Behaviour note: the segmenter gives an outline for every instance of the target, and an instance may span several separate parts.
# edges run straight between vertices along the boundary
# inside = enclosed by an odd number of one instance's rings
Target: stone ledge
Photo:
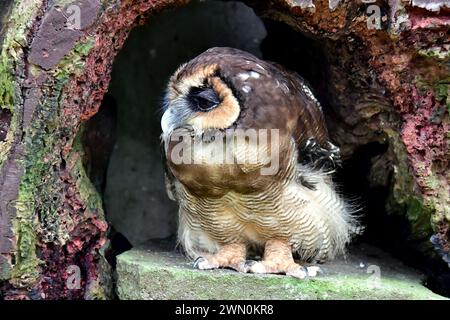
[[[321,266],[323,273],[314,279],[300,280],[280,275],[265,275],[243,274],[228,270],[199,271],[191,268],[191,263],[178,253],[173,251],[163,251],[146,247],[133,249],[117,256],[117,292],[120,299],[445,299],[435,294],[421,284],[422,275],[398,262],[385,253],[375,248],[367,246],[359,246],[352,249],[346,259],[339,259]],[[381,276],[378,287],[374,288],[373,275],[366,273],[370,265],[380,267]]]

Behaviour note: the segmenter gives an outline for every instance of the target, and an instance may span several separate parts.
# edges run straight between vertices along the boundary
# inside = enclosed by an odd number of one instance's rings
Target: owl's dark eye
[[[207,88],[192,87],[188,95],[188,100],[192,108],[196,111],[200,111],[205,112],[209,111],[213,109],[219,105],[221,101],[216,92],[212,88],[206,87]]]

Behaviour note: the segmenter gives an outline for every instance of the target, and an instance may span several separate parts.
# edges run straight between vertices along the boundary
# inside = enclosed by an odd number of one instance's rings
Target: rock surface
[[[231,270],[224,270],[204,271],[192,269],[190,262],[177,252],[158,249],[140,248],[133,249],[122,254],[117,259],[117,292],[120,299],[281,299],[444,299],[422,285],[421,274],[405,266],[377,248],[366,246],[359,246],[353,248],[349,256],[321,266],[322,272],[315,278],[301,280],[281,275],[259,275],[238,273]]]

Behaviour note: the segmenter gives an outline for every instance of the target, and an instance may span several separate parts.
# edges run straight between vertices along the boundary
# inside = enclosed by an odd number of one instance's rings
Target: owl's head
[[[301,158],[311,162],[317,158],[327,158],[329,153],[334,154],[338,153],[329,142],[328,133],[320,104],[314,96],[306,81],[297,74],[288,70],[277,64],[261,60],[249,53],[237,49],[222,47],[215,47],[206,51],[180,67],[171,77],[167,87],[164,104],[165,110],[161,120],[163,139],[170,137],[172,132],[178,128],[188,129],[189,133],[203,133],[208,130],[241,129],[276,129],[280,137],[288,145],[292,138],[302,151]]]
[[[233,48],[212,48],[179,67],[177,71],[172,75],[168,84],[164,101],[165,109],[161,122],[163,134],[168,134],[178,127],[190,126],[195,130],[201,131],[209,129],[227,129],[237,121],[241,112],[243,101],[243,95],[250,86],[239,85],[236,80],[241,81],[245,77],[248,83],[249,78],[259,78],[259,73],[251,69],[255,67],[254,62],[250,67],[250,63],[258,59],[252,55]],[[261,71],[265,70],[260,65]]]

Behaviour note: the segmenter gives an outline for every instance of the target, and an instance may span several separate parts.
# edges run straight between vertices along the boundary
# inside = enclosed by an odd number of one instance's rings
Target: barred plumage
[[[203,257],[194,264],[200,268],[231,267],[240,271],[261,272],[284,272],[301,278],[306,274],[302,267],[292,261],[292,252],[297,253],[302,260],[319,262],[331,259],[343,252],[357,224],[348,206],[335,190],[331,174],[339,163],[339,149],[330,142],[320,105],[303,79],[279,66],[259,59],[247,53],[232,48],[212,48],[179,68],[169,82],[165,101],[166,109],[161,121],[163,129],[162,139],[165,147],[168,192],[180,205],[178,239],[190,258]],[[250,129],[259,134],[264,130],[278,130],[257,138],[257,144],[252,143],[252,134],[240,141],[238,131]],[[244,261],[249,248],[264,251],[263,261],[249,264]],[[278,158],[278,170],[272,174],[262,174],[262,169],[273,163],[275,153]],[[184,132],[195,141],[204,143],[200,147],[191,141],[181,142],[173,137]],[[176,154],[180,149],[183,161],[177,163]],[[229,155],[234,163],[223,163],[217,160],[225,160]],[[253,155],[257,161],[249,162],[249,155]],[[182,162],[191,155],[191,163]],[[220,153],[224,150],[231,151],[225,156]]]

